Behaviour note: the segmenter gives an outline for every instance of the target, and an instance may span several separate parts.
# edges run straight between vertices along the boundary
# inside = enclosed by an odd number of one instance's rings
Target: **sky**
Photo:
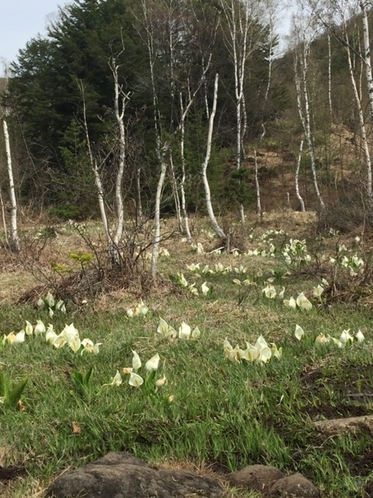
[[[58,6],[64,6],[67,2],[64,0],[5,0],[1,2],[0,25],[0,64],[5,59],[5,63],[9,63],[16,59],[19,50],[25,47],[27,42],[38,34],[44,35],[46,32],[46,26],[58,15]]]

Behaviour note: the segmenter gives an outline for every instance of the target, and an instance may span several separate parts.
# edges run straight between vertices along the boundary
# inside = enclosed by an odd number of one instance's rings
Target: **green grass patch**
[[[102,344],[98,354],[75,352],[66,345],[60,349],[46,343],[44,335],[26,337],[22,344],[4,343],[0,348],[0,373],[12,390],[28,378],[19,395],[22,403],[0,403],[0,447],[11,448],[6,464],[21,463],[26,467],[29,477],[13,485],[13,496],[27,496],[36,480],[43,485],[69,466],[79,466],[112,451],[129,451],[148,461],[191,461],[198,465],[218,465],[232,471],[250,464],[272,464],[287,474],[298,471],[313,480],[328,497],[357,497],[371,477],[370,465],[373,453],[370,434],[363,430],[327,438],[316,431],[312,422],[323,419],[373,414],[371,311],[367,308],[340,303],[330,306],[312,297],[312,290],[320,281],[319,276],[298,272],[287,275],[283,257],[196,255],[188,251],[186,257],[161,260],[161,272],[165,279],[182,272],[189,284],[194,283],[200,294],[195,296],[185,288],[170,287],[170,292],[143,298],[150,311],[144,316],[128,317],[124,308],[112,311],[67,306],[67,316],[57,312],[51,319],[46,311],[23,306],[3,305],[0,310],[2,332],[7,334],[21,330],[27,319],[35,325],[37,318],[52,324],[58,334],[67,323],[73,322],[81,337]],[[267,363],[229,360],[224,353],[224,339],[245,349],[247,341],[253,345],[260,335],[269,343],[282,347],[282,358],[273,358]],[[278,293],[285,286],[284,300],[305,291],[314,305],[310,311],[284,307],[283,298],[269,299],[262,293],[270,278]],[[201,330],[199,339],[166,338],[157,332],[160,316],[178,331],[182,321]],[[332,342],[322,345],[314,343],[318,335],[339,337],[343,329],[364,331],[365,341],[340,348]],[[133,351],[138,352],[143,364],[138,372],[146,381],[138,388],[129,385],[129,375],[123,374],[123,368],[131,367]],[[207,263],[212,270],[219,261],[230,270],[221,272],[205,273],[189,271],[186,265],[200,260],[202,269]],[[160,358],[158,371],[146,373],[145,363],[157,353]],[[305,334],[301,341],[294,337],[296,323],[303,328]],[[118,370],[121,375],[122,385],[109,385]],[[201,286],[205,281],[212,291],[206,295],[201,294]],[[157,387],[155,381],[166,377],[164,385]],[[128,308],[136,301],[127,294]],[[238,280],[251,280],[248,285],[232,282]],[[235,271],[241,264],[245,271]]]

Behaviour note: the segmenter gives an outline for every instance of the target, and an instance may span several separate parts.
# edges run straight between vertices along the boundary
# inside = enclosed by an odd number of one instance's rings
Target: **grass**
[[[165,465],[192,466],[203,471],[211,467],[234,471],[250,464],[272,464],[286,473],[301,472],[319,487],[324,497],[364,497],[364,485],[372,480],[373,443],[366,429],[329,438],[314,429],[313,420],[371,414],[372,344],[371,312],[369,307],[347,302],[318,302],[313,298],[314,308],[308,312],[286,308],[282,301],[264,298],[262,291],[275,270],[275,288],[285,287],[285,298],[304,292],[312,299],[312,288],[320,282],[320,272],[292,271],[288,276],[282,255],[270,258],[195,253],[175,236],[165,244],[172,255],[160,258],[160,272],[166,284],[144,299],[150,310],[146,316],[127,318],[126,309],[137,305],[140,296],[121,289],[98,299],[94,306],[79,307],[68,302],[66,315],[56,313],[51,320],[47,312],[26,304],[22,305],[3,302],[0,309],[2,333],[18,332],[28,320],[35,324],[37,319],[53,324],[58,333],[72,321],[80,334],[102,344],[99,355],[74,353],[67,345],[59,350],[46,343],[43,336],[30,336],[21,344],[5,344],[0,351],[0,370],[16,383],[27,377],[28,382],[22,395],[22,410],[0,404],[0,465],[25,465],[28,475],[0,489],[5,497],[36,496],[65,468],[80,466],[112,451],[129,451],[149,462]],[[259,335],[283,348],[283,356],[266,364],[230,361],[224,356],[223,343],[225,338],[245,349],[245,340],[254,343]],[[131,366],[133,349],[137,351],[144,363],[156,353],[160,356],[159,370],[139,388],[131,387],[125,374],[121,386],[107,386],[117,371]],[[160,316],[177,330],[183,321],[201,330],[201,338],[193,340],[167,339],[156,332]],[[314,341],[320,333],[338,338],[344,329],[364,331],[366,341],[341,349],[332,344],[317,346]],[[168,276],[181,273],[198,288],[206,281],[212,292],[206,296],[193,296],[189,291],[172,285]],[[213,269],[218,262],[233,269],[229,272],[197,274],[188,270],[186,265],[193,262]],[[69,245],[66,238],[52,242],[68,253],[79,243],[69,234]],[[251,241],[246,241],[251,248],[267,245],[260,240],[260,226]],[[305,336],[300,342],[293,336],[296,323],[303,327]],[[250,277],[253,283],[245,288],[231,281]],[[167,385],[154,389],[154,380],[166,375]],[[256,496],[249,493],[227,490],[227,496]],[[212,246],[201,230],[198,236],[206,248]],[[323,254],[336,243],[335,237],[322,248]],[[235,271],[242,264],[247,272],[239,275]],[[92,380],[81,381],[92,368]],[[284,240],[274,240],[280,251]],[[145,368],[138,371],[146,378]]]

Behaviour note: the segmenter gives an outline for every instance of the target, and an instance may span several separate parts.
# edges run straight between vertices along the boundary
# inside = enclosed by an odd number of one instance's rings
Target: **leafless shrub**
[[[48,289],[52,291],[54,296],[65,301],[71,301],[79,305],[95,299],[99,294],[135,287],[137,292],[143,295],[149,293],[152,283],[151,276],[146,263],[146,252],[151,244],[151,227],[144,224],[140,227],[130,227],[117,248],[120,258],[114,262],[111,257],[103,232],[89,225],[75,223],[71,223],[67,229],[75,235],[77,250],[69,248],[66,255],[66,248],[62,247],[59,251],[53,250],[52,245],[58,245],[54,240],[56,236],[52,228],[39,230],[37,234],[29,235],[26,240],[26,248],[22,263],[25,269],[30,272],[41,284],[25,294],[21,297],[20,302],[34,301]]]

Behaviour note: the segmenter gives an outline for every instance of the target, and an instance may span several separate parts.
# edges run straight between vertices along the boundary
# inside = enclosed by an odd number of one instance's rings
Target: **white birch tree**
[[[157,266],[159,246],[161,240],[160,219],[160,209],[162,196],[162,192],[165,180],[167,169],[167,156],[169,152],[169,143],[164,137],[158,100],[158,96],[155,79],[155,66],[156,60],[155,39],[154,26],[152,17],[153,13],[145,0],[141,0],[143,19],[143,23],[145,30],[145,41],[148,52],[148,58],[150,73],[150,78],[153,106],[153,116],[155,135],[155,151],[160,171],[155,198],[154,219],[154,233],[151,262],[151,272],[154,279],[157,272]]]
[[[317,33],[317,28],[313,21],[313,17],[307,13],[301,4],[300,11],[297,15],[293,15],[292,22],[292,31],[290,36],[295,44],[294,49],[294,76],[298,111],[303,130],[307,145],[311,166],[311,170],[314,189],[321,209],[325,209],[325,204],[321,195],[318,183],[316,168],[315,152],[314,148],[313,139],[311,108],[309,94],[309,63],[311,44]]]
[[[6,117],[3,117],[3,128],[5,143],[6,159],[7,165],[7,169],[9,184],[9,195],[10,227],[10,234],[9,245],[10,249],[14,252],[19,252],[21,248],[18,230],[17,213],[18,208],[16,196],[15,191],[15,185],[14,180],[10,141]]]
[[[7,122],[7,117],[8,113],[6,107],[2,111],[3,130],[4,136],[7,170],[9,189],[9,200],[10,222],[10,237],[8,240],[8,246],[12,252],[19,252],[21,248],[18,227],[18,222],[17,215],[18,207],[16,195],[13,168],[11,149],[10,140]],[[4,231],[7,238],[7,233],[3,200],[1,195],[1,200],[3,215]],[[8,67],[5,61],[3,61],[5,77],[6,79],[6,86],[7,88],[8,74]]]
[[[304,140],[302,139],[300,143],[299,150],[296,167],[295,176],[295,187],[296,195],[300,203],[302,213],[303,212],[305,211],[305,204],[303,199],[300,193],[299,184],[299,174],[301,163],[301,162]]]
[[[123,87],[119,82],[119,77],[118,72],[119,68],[114,57],[110,59],[109,65],[112,72],[114,83],[114,111],[119,133],[119,160],[118,169],[116,177],[115,189],[116,209],[116,229],[113,238],[113,243],[116,249],[114,251],[114,255],[119,256],[118,247],[124,233],[124,209],[122,187],[123,189],[123,178],[126,159],[126,133],[124,121],[124,116],[127,102],[128,102],[131,94],[123,92]]]
[[[213,210],[211,196],[211,192],[208,180],[207,173],[207,168],[210,160],[215,116],[216,114],[218,95],[218,88],[219,76],[217,72],[215,76],[214,90],[213,103],[211,112],[209,114],[209,124],[205,157],[204,161],[202,165],[202,176],[205,192],[206,205],[208,214],[212,228],[218,237],[225,242],[227,237],[225,233],[218,223]]]
[[[226,38],[226,43],[233,65],[235,94],[236,116],[236,169],[240,171],[242,162],[244,131],[245,133],[245,120],[244,116],[245,112],[245,102],[244,97],[245,85],[246,67],[248,59],[253,49],[252,42],[250,38],[250,30],[253,22],[254,16],[250,8],[253,4],[248,1],[240,2],[236,0],[220,0],[228,29],[228,35]],[[240,214],[241,222],[245,222],[244,206],[240,204]]]
[[[117,265],[121,265],[121,258],[119,245],[123,235],[124,223],[124,211],[122,191],[122,186],[125,161],[125,136],[124,117],[125,105],[130,96],[123,93],[119,84],[118,77],[118,67],[112,58],[109,64],[113,72],[114,82],[114,112],[118,126],[119,136],[119,154],[118,169],[116,175],[115,192],[116,212],[114,233],[112,234],[110,230],[105,202],[105,189],[101,177],[100,170],[105,162],[105,159],[99,168],[97,159],[93,153],[87,120],[86,111],[85,90],[82,82],[78,82],[82,98],[83,125],[85,133],[90,165],[94,178],[101,218],[108,246],[108,251],[112,262]]]

